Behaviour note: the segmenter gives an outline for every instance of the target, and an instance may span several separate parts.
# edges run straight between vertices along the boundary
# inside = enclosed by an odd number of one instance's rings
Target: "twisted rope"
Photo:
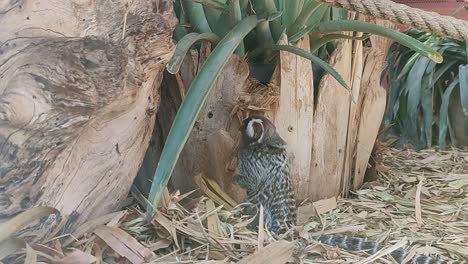
[[[448,16],[444,16],[433,12],[424,11],[419,9],[410,7],[406,5],[396,3],[389,0],[318,0],[318,1],[337,7],[382,19],[388,20],[393,22],[407,25],[426,32],[430,32],[440,36],[445,36],[464,41],[468,41],[468,22]]]

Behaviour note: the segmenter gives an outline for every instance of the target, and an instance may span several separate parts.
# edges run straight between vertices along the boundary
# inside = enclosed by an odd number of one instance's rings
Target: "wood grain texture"
[[[278,106],[275,110],[272,115],[273,122],[282,138],[288,143],[288,149],[290,173],[293,179],[297,199],[302,200],[310,197],[309,187],[315,179],[310,177],[312,148],[312,137],[315,130],[313,125],[314,111],[314,93],[312,67],[310,60],[306,59],[285,51],[280,51],[280,59],[279,68],[275,71],[273,79],[276,84],[280,87],[280,96]],[[309,38],[307,34],[306,36],[293,45],[305,50],[309,52]]]
[[[0,7],[2,30],[0,36],[0,219],[6,219],[34,205],[47,205],[57,208],[62,214],[71,215],[65,229],[69,231],[79,223],[106,214],[119,208],[125,199],[145,153],[152,131],[159,100],[159,87],[164,67],[174,51],[171,34],[176,22],[172,15],[172,1],[135,1],[128,7],[126,1],[9,1]],[[58,219],[49,219],[49,224],[36,227],[32,240],[41,238],[44,234],[53,229]]]
[[[310,173],[311,180],[308,185],[310,195],[309,198],[314,201],[339,195],[342,189],[342,176],[345,159],[346,146],[351,99],[347,90],[331,76],[327,74],[323,78],[320,85],[320,90],[313,124],[314,130],[313,139],[312,163]],[[352,42],[348,40],[344,40],[339,42],[330,60],[330,65],[335,68],[349,86],[351,82],[352,45]]]
[[[363,96],[361,89],[361,84],[363,68],[363,46],[362,41],[353,41],[351,72],[351,89],[353,94],[354,102],[350,103],[349,117],[345,158],[345,163],[343,169],[342,180],[343,180],[341,193],[346,196],[348,194],[351,187],[354,167],[354,159],[356,155],[357,138],[360,118],[361,116],[360,108],[358,103]],[[359,36],[362,36],[362,33],[358,33]]]
[[[371,47],[367,47],[364,52],[364,67],[362,75],[361,88],[361,96],[358,103],[360,114],[358,136],[355,150],[356,154],[354,166],[354,172],[352,189],[356,190],[362,185],[370,156],[376,140],[385,110],[386,102],[386,90],[380,85],[380,79],[383,66],[391,41],[387,38],[376,36],[370,36]],[[359,19],[367,21],[388,28],[396,28],[391,22],[372,19],[368,17],[360,15]]]

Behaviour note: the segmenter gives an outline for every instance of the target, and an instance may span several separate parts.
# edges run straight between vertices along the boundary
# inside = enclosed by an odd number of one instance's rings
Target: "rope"
[[[393,22],[407,25],[426,32],[431,32],[440,36],[445,36],[463,41],[468,41],[468,22],[448,16],[444,16],[433,12],[424,11],[416,8],[412,8],[406,5],[396,3],[389,0],[318,0],[318,1],[337,7],[367,15],[377,18],[388,20]]]

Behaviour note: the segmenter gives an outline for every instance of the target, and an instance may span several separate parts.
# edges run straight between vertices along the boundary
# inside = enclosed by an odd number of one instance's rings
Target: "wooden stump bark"
[[[194,176],[201,174],[216,181],[231,197],[240,202],[245,195],[238,185],[233,184],[233,178],[236,167],[236,145],[240,136],[239,128],[240,124],[231,114],[238,102],[239,98],[245,91],[249,70],[247,62],[238,56],[233,55],[215,82],[199,115],[192,131],[180,155],[176,166],[171,176],[170,184],[173,190],[178,190],[182,193],[186,193],[198,188]],[[154,142],[164,141],[170,129],[186,90],[210,53],[211,49],[209,43],[203,43],[200,52],[193,50],[186,56],[179,72],[175,75],[165,74],[164,82],[161,89],[161,105],[157,117],[157,126],[154,137]],[[144,184],[151,181],[156,168],[149,162],[145,162],[137,178],[137,187],[146,195],[149,191]],[[147,156],[158,156],[161,150],[157,143],[148,151]]]
[[[138,0],[130,3],[117,1],[8,1],[0,6],[0,23],[3,27],[0,36],[0,222],[30,207],[41,205],[53,206],[69,219],[63,232],[71,231],[77,224],[113,211],[122,206],[142,161],[151,136],[159,103],[159,87],[165,65],[172,55],[174,48],[171,37],[176,21],[172,14],[172,1],[167,0],[149,1]],[[50,217],[47,225],[38,225],[27,234],[30,241],[42,238],[56,226],[61,217]]]

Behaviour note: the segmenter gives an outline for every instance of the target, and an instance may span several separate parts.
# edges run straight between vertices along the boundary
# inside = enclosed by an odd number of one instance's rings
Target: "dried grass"
[[[383,164],[377,164],[380,177],[379,181],[368,183],[352,197],[345,199],[330,199],[301,206],[299,216],[305,224],[279,238],[273,238],[267,229],[260,232],[246,228],[254,219],[239,216],[236,210],[228,211],[217,203],[225,195],[212,191],[208,194],[212,199],[205,197],[193,200],[175,193],[165,198],[151,224],[147,224],[144,213],[135,207],[89,223],[72,235],[68,235],[67,240],[52,239],[48,246],[28,248],[27,255],[39,259],[45,255],[55,258],[65,256],[65,249],[75,249],[74,255],[84,259],[96,259],[96,263],[221,263],[239,262],[242,258],[244,263],[251,261],[262,263],[283,263],[288,259],[297,263],[392,263],[387,260],[377,259],[383,255],[405,245],[406,240],[417,242],[410,248],[411,254],[437,254],[443,259],[467,259],[468,254],[468,152],[457,150],[442,152],[427,150],[419,152],[408,150],[385,149],[383,153]],[[373,256],[358,252],[348,252],[307,240],[310,234],[337,234],[358,236],[385,243],[387,247]]]
[[[280,88],[276,85],[272,83],[263,84],[252,78],[249,78],[246,86],[246,90],[244,94],[239,97],[239,101],[232,111],[231,116],[236,116],[240,122],[253,113],[263,113],[271,110],[275,108],[279,101]]]

